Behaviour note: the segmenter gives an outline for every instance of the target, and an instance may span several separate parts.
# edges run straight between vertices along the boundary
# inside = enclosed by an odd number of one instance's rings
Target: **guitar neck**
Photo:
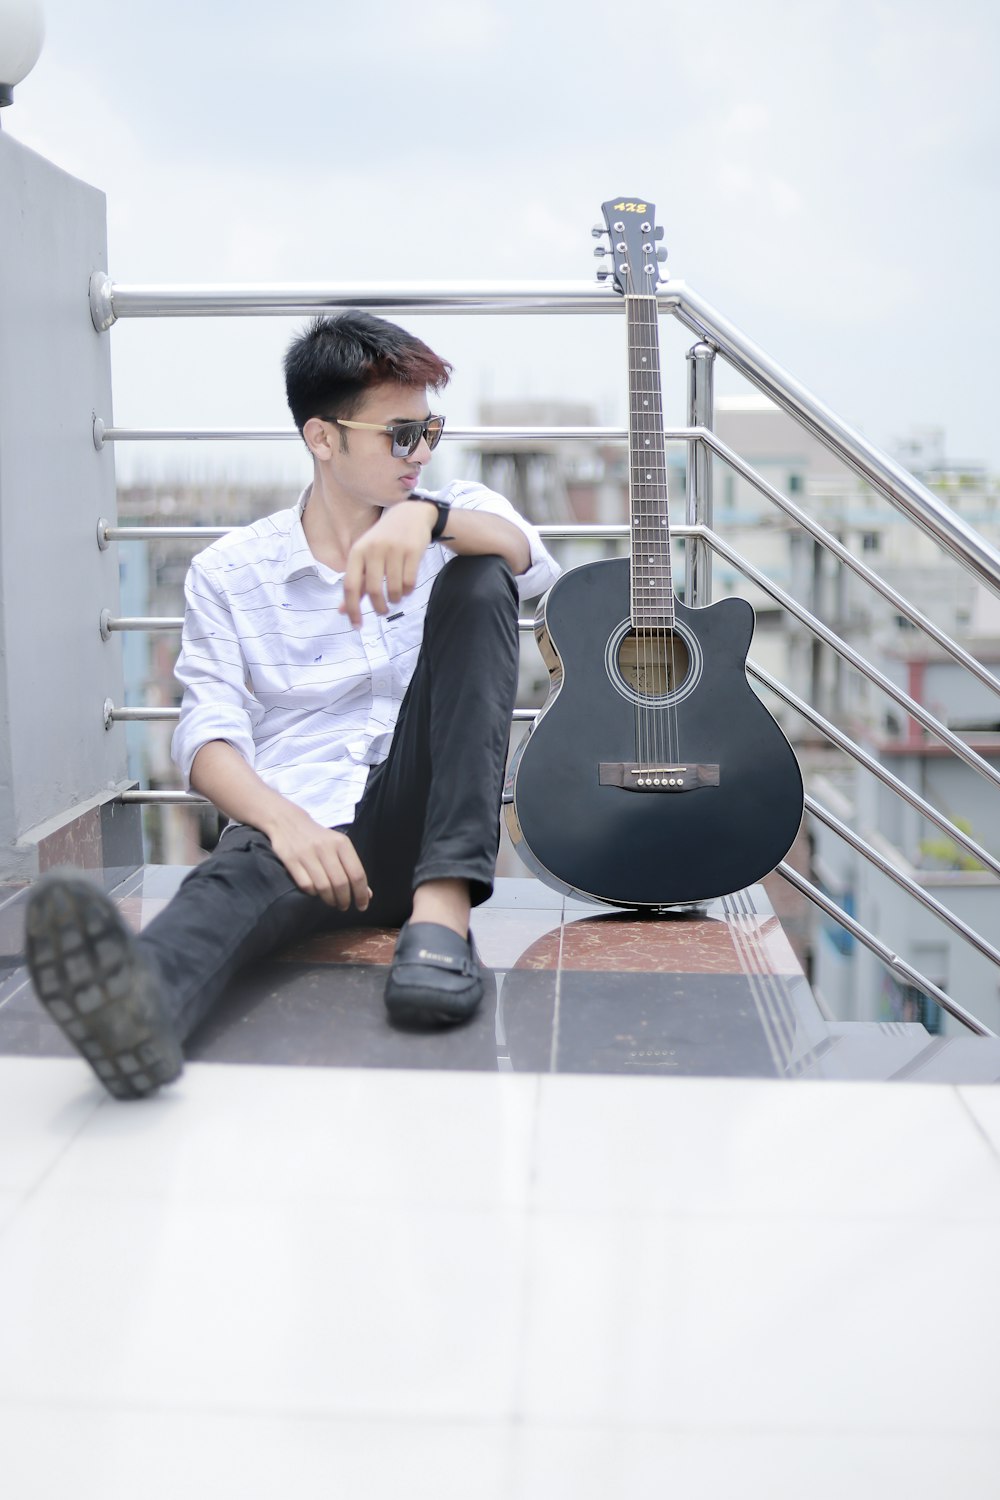
[[[626,295],[629,378],[629,406],[631,578],[632,625],[635,630],[668,630],[674,625],[674,598],[671,570],[668,495],[659,354],[658,304],[655,295]]]

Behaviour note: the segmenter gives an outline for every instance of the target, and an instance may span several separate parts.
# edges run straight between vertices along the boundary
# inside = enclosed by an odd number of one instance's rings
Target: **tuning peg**
[[[591,233],[594,238],[599,238],[608,232],[605,226],[599,225],[594,225],[591,230]]]
[[[596,258],[602,258],[611,254],[609,247],[600,246],[595,246],[593,253]]]
[[[654,239],[657,241],[661,241],[664,237],[664,230],[662,226],[657,225],[654,230]]]
[[[659,248],[656,252],[656,258],[660,263],[667,261],[667,252],[666,248]]]
[[[596,272],[597,280],[602,281],[610,278],[613,274],[611,270],[607,269],[601,269]]]

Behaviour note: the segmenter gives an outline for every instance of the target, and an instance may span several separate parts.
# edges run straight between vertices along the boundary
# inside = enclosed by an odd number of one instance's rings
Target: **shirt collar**
[[[307,485],[300,495],[295,508],[295,518],[286,539],[281,575],[281,581],[289,582],[296,578],[309,575],[319,576],[320,572],[319,564],[312,553],[305,535],[302,520],[306,504],[311,492],[311,485]]]

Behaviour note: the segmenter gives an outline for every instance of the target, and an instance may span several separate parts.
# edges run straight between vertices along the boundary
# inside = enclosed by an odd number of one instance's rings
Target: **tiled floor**
[[[1000,1465],[1000,1096],[992,1089],[780,1082],[194,1064],[171,1092],[133,1108],[104,1100],[73,1060],[0,1058],[0,1285],[5,1289],[0,1350],[0,1437],[6,1492],[19,1500],[277,1496],[591,1497],[871,1495],[994,1497]]]
[[[474,932],[488,978],[486,1002],[473,1023],[456,1031],[416,1034],[388,1026],[381,993],[397,933],[380,928],[319,936],[240,977],[186,1050],[193,1059],[224,1062],[541,1072],[566,1071],[774,1076],[786,1070],[788,1039],[818,1013],[797,960],[760,887],[672,917],[650,921],[568,900],[528,878],[499,880],[495,896],[473,915]],[[0,982],[0,1054],[70,1055],[71,1047],[37,1004],[19,958],[23,937],[22,900],[0,912],[8,973]],[[117,892],[125,917],[138,929],[163,907],[185,871],[151,865]]]
[[[322,936],[273,958],[236,981],[206,1024],[185,1046],[191,1059],[226,1063],[418,1069],[811,1079],[885,1079],[954,1083],[1000,1081],[1000,1040],[953,1034],[933,1038],[920,1025],[835,1022],[823,1015],[762,886],[711,902],[706,909],[647,919],[566,899],[531,879],[505,878],[472,920],[487,979],[486,1000],[474,1021],[460,1030],[420,1034],[388,1026],[382,996],[396,933],[378,928]],[[35,1001],[22,961],[24,897],[22,893],[0,904],[0,1055],[69,1056],[72,1049]],[[126,918],[138,929],[164,906],[185,872],[177,867],[148,866],[115,891]]]
[[[11,1499],[304,1500],[308,1497],[548,1500],[886,1497],[996,1499],[1000,1483],[1000,1089],[972,1085],[778,1080],[782,1024],[806,1010],[792,970],[755,988],[761,953],[782,941],[763,914],[738,913],[741,953],[718,975],[720,932],[699,934],[705,983],[744,977],[763,1077],[697,1076],[697,1061],[726,1060],[716,1036],[727,1014],[723,990],[693,988],[689,1042],[681,1049],[654,1007],[669,990],[672,932],[662,925],[633,971],[611,962],[635,941],[608,920],[577,930],[542,894],[506,887],[495,921],[480,922],[480,943],[504,999],[511,978],[549,991],[493,1007],[450,1062],[411,1034],[377,1038],[371,987],[384,955],[376,934],[351,962],[318,948],[289,957],[233,1002],[175,1088],[131,1107],[106,1099],[77,1058],[53,1055],[43,1034],[0,1061],[0,1483]],[[316,1023],[334,959],[366,1021],[352,1032],[354,1050],[379,1043],[382,1058],[338,1055],[333,1022]],[[248,1056],[280,1035],[279,1015],[290,1022],[285,1063]],[[0,1019],[19,1001],[22,1042],[30,1013],[12,973]],[[620,982],[632,972],[647,998],[631,1008]],[[300,1054],[317,1035],[326,1038],[323,1066]],[[587,1004],[591,1020],[575,1033],[565,1014]],[[581,967],[552,964],[552,944]],[[563,987],[574,972],[594,987]]]

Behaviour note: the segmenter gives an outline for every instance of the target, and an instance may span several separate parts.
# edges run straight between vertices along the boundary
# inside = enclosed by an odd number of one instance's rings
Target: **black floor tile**
[[[233,987],[204,1025],[187,1041],[186,1054],[193,1059],[218,1062],[297,1065],[498,1071],[498,1053],[495,1036],[496,985],[488,970],[483,1006],[467,1025],[427,1030],[396,1027],[390,1022],[382,1000],[387,968],[373,965],[308,965],[285,962],[263,966],[255,975]]]
[[[557,1011],[549,999],[547,1058],[541,1066],[537,1056],[544,1039],[543,1010],[533,982],[546,976],[515,971],[508,975],[504,987],[504,1009],[512,1068],[564,1072],[774,1077],[776,1069],[743,976],[707,974],[690,975],[582,973],[564,972],[561,976]]]

